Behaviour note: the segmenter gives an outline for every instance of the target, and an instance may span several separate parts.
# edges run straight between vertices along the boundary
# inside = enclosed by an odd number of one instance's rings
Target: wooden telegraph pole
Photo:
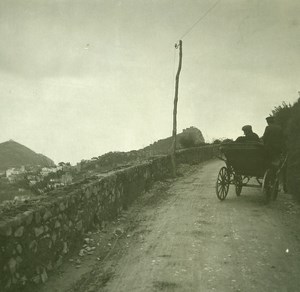
[[[173,137],[171,152],[172,172],[173,177],[176,177],[176,161],[175,156],[176,148],[176,144],[177,124],[177,108],[178,98],[179,78],[180,74],[182,65],[182,40],[179,40],[179,44],[175,44],[175,49],[179,48],[179,63],[177,72],[176,76],[175,91],[174,103],[173,114],[173,126],[172,139]]]

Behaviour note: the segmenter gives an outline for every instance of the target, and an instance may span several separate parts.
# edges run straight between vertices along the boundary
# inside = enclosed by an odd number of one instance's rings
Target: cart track
[[[300,207],[294,203],[289,195],[280,194],[277,201],[266,206],[259,190],[244,188],[240,197],[236,197],[234,187],[230,188],[227,198],[221,203],[217,198],[215,192],[215,182],[222,162],[212,161],[184,169],[182,177],[162,183],[158,183],[153,189],[138,200],[127,213],[125,221],[120,222],[124,232],[105,261],[97,262],[81,275],[81,280],[74,279],[72,289],[51,290],[47,284],[42,292],[65,291],[83,292],[104,291],[204,291],[273,291],[299,291],[300,283],[299,273],[300,269],[300,228],[298,223],[300,218]],[[54,286],[60,288],[58,281]]]

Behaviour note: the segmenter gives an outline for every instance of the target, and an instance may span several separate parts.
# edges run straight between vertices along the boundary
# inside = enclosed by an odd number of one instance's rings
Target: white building
[[[10,182],[16,179],[15,178],[15,177],[26,172],[25,167],[26,166],[22,166],[19,168],[10,168],[6,170],[6,176]]]

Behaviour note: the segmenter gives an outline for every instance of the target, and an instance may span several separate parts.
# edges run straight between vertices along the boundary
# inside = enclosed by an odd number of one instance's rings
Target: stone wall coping
[[[91,177],[88,182],[81,181],[64,188],[57,190],[52,191],[44,195],[39,197],[35,197],[29,200],[28,199],[29,203],[23,202],[18,202],[15,206],[11,206],[11,207],[8,211],[4,210],[2,214],[0,212],[0,230],[3,224],[8,224],[13,227],[18,226],[27,218],[28,214],[38,212],[42,212],[46,208],[50,208],[63,202],[72,197],[72,195],[78,195],[78,189],[74,191],[73,188],[80,185],[81,191],[100,182],[101,181],[105,181],[114,178],[118,175],[126,173],[138,168],[148,166],[152,164],[154,160],[155,161],[168,158],[171,155],[167,155],[161,155],[154,157],[147,161],[121,169],[117,169],[106,175],[102,177]],[[188,152],[194,149],[196,150],[200,148],[219,148],[215,145],[205,145],[191,148],[177,150],[176,152],[181,153]],[[10,216],[6,214],[23,207],[28,207],[28,209],[24,211],[18,213],[14,216]],[[34,202],[39,204],[29,204]]]

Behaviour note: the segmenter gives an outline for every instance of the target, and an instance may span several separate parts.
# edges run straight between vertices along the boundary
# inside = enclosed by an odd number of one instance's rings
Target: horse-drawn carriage
[[[225,199],[228,193],[230,185],[234,185],[237,197],[241,194],[243,187],[252,187],[261,188],[267,203],[271,200],[276,200],[279,189],[279,175],[285,161],[270,161],[262,143],[238,143],[234,142],[222,144],[220,147],[221,156],[219,158],[225,162],[226,166],[222,166],[218,174],[216,185],[216,192],[217,196],[221,201]],[[255,179],[256,183],[254,185],[252,177]]]

